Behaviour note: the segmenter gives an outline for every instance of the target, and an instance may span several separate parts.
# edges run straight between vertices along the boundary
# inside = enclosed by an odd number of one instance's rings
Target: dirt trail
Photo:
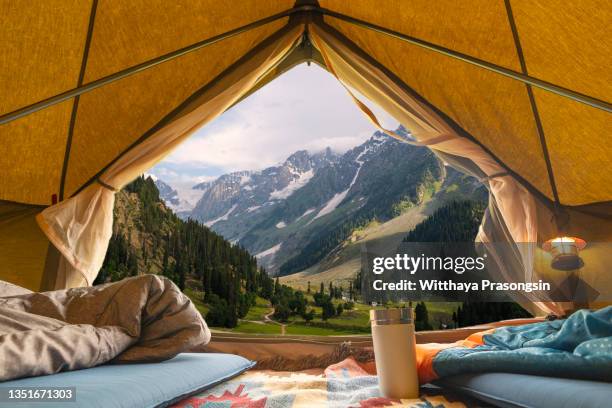
[[[283,337],[286,333],[286,324],[281,323],[271,319],[270,316],[272,316],[274,314],[274,310],[272,307],[271,311],[264,316],[264,322],[267,323],[276,324],[281,326],[281,335],[283,335]]]

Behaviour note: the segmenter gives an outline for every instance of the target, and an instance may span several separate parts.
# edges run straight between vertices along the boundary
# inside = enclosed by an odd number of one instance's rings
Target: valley
[[[312,154],[306,151],[295,152],[279,165],[259,171],[242,171],[225,174],[211,181],[194,185],[187,195],[158,178],[141,177],[117,194],[113,237],[98,282],[108,282],[143,273],[161,274],[173,280],[192,300],[214,330],[281,335],[340,335],[369,333],[369,306],[359,303],[358,281],[363,246],[373,250],[395,248],[417,230],[429,234],[417,239],[443,240],[442,230],[437,229],[442,219],[446,235],[449,229],[468,241],[473,239],[487,196],[487,190],[474,179],[447,167],[428,150],[400,143],[377,132],[364,143],[340,155],[328,149]],[[450,302],[418,304],[421,311],[420,330],[459,325],[453,318],[464,305]]]
[[[411,231],[439,208],[451,202],[458,201],[486,201],[486,190],[475,180],[460,173],[451,168],[445,168],[444,180],[437,185],[433,194],[423,197],[419,204],[403,211],[400,215],[382,223],[375,221],[353,231],[349,238],[342,242],[322,260],[312,267],[294,274],[281,277],[281,282],[299,289],[305,289],[309,282],[316,287],[322,282],[346,287],[359,271],[361,267],[361,255],[365,245],[373,252],[383,252],[387,249],[397,247],[407,235]]]

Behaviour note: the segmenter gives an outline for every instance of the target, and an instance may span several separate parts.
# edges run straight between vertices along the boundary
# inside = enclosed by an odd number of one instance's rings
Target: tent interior
[[[165,157],[195,131],[294,66],[305,62],[319,64],[346,86],[378,104],[410,131],[415,139],[404,141],[427,147],[446,162],[486,183],[491,198],[476,240],[486,246],[497,242],[516,244],[518,250],[500,255],[497,273],[509,280],[530,280],[534,276],[556,276],[543,243],[558,237],[578,237],[588,243],[580,254],[584,262],[581,279],[604,294],[612,288],[612,274],[605,260],[612,237],[612,150],[610,146],[612,78],[610,55],[612,9],[606,2],[498,1],[297,0],[227,2],[68,1],[2,3],[0,41],[4,45],[0,65],[0,279],[37,292],[92,285],[102,264],[112,232],[114,193]],[[296,352],[281,345],[291,343],[309,355],[329,353],[347,338],[314,341],[213,335],[211,349],[259,359]],[[525,293],[515,299],[535,316],[564,315],[581,308],[599,309],[611,303],[609,296],[578,302],[535,299]],[[456,341],[470,331],[418,333],[418,342]],[[369,336],[348,338],[355,344],[372,345]],[[355,97],[356,104],[376,123],[374,115]]]

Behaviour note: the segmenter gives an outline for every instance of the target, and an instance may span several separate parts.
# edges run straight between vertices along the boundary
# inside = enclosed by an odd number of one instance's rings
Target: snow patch
[[[244,185],[248,183],[251,179],[251,175],[249,174],[245,175],[242,175],[240,181],[240,185]]]
[[[358,155],[355,161],[359,166],[352,180],[347,189],[341,192],[334,195],[319,212],[310,222],[315,220],[334,211],[337,207],[346,197],[348,193],[352,187],[355,183],[359,175],[361,170],[364,163],[360,158],[370,150],[368,147]]]
[[[145,173],[145,177],[150,177],[157,183],[155,184],[161,183],[171,189],[173,194],[169,195],[166,191],[163,195],[161,190],[160,192],[160,196],[168,207],[176,213],[187,213],[193,210],[197,203],[205,192],[204,190],[193,189],[193,187],[180,183],[171,183],[165,182],[157,177],[153,174]]]
[[[176,187],[173,186],[177,192],[180,202],[175,211],[191,211],[202,197],[206,191],[204,190],[190,188]]]
[[[275,225],[277,229],[281,229],[286,227],[287,226],[285,222],[283,221],[281,221]]]
[[[260,207],[261,209],[261,205],[256,206],[249,207],[245,210],[249,213],[250,213],[259,209]]]
[[[296,191],[304,186],[314,175],[313,169],[312,169],[300,174],[297,178],[293,180],[284,188],[280,190],[276,190],[270,193],[269,199],[278,200],[285,199],[292,195]]]
[[[317,219],[334,211],[340,203],[344,200],[350,189],[350,187],[342,192],[341,192],[334,195],[319,212],[313,219],[312,221]]]
[[[227,221],[229,217],[230,214],[236,209],[237,205],[238,204],[235,204],[223,215],[220,217],[210,221],[205,222],[204,225],[208,227],[210,227],[216,223],[220,221]]]
[[[266,250],[255,255],[257,259],[262,258],[271,255],[273,255],[280,250],[282,243],[280,243]]]
[[[316,210],[316,208],[312,208],[307,210],[301,215],[301,216],[296,219],[296,222],[303,218],[312,213]]]
[[[153,181],[157,181],[158,179],[159,178],[155,175],[154,174],[145,172],[144,174],[144,178],[146,178],[150,177]]]

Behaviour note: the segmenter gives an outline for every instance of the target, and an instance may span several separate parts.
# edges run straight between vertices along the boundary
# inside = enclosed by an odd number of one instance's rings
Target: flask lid
[[[408,324],[413,323],[413,311],[412,307],[406,307],[402,308],[383,309],[375,310],[370,310],[370,321],[374,324],[378,325],[399,324]]]

